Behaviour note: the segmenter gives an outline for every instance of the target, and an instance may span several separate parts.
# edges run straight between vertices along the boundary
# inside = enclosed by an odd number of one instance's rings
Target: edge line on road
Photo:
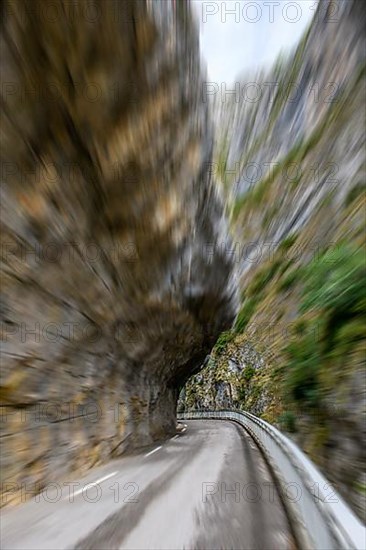
[[[114,472],[103,477],[93,482],[86,484],[83,488],[79,489],[72,494],[72,497],[78,496],[80,494],[84,491],[112,477],[118,473],[116,470],[115,472]],[[63,499],[62,500],[70,499],[70,495],[69,495]]]
[[[159,446],[157,447],[143,456],[147,457],[158,451],[158,450],[162,448],[162,446]]]

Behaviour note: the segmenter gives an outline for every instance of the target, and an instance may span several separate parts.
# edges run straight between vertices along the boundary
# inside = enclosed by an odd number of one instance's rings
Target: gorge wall
[[[220,332],[229,328],[236,314],[237,301],[232,261],[215,244],[229,244],[221,199],[206,166],[211,160],[213,140],[206,102],[202,102],[198,34],[187,2],[153,1],[29,1],[3,2],[2,49],[2,131],[1,135],[2,197],[2,350],[1,395],[2,477],[6,503],[18,500],[20,485],[26,481],[28,493],[120,453],[127,448],[148,443],[174,431],[178,391],[189,375],[198,370]]]
[[[241,307],[234,329],[221,335],[205,368],[187,384],[181,396],[180,409],[240,407],[275,423],[288,432],[323,469],[326,477],[334,483],[360,516],[365,512],[365,358],[366,310],[363,285],[365,278],[365,110],[365,41],[362,23],[366,14],[365,4],[355,0],[321,1],[313,21],[294,52],[287,57],[281,56],[271,69],[243,76],[227,88],[238,92],[214,97],[217,120],[216,170],[226,194],[233,238],[232,254],[240,271]]]

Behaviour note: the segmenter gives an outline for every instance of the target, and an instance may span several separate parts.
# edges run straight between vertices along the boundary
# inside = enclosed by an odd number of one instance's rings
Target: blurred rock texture
[[[237,310],[232,260],[224,253],[227,235],[221,200],[206,167],[211,160],[213,142],[206,102],[202,102],[198,33],[187,2],[150,0],[92,1],[20,0],[3,3],[2,50],[2,215],[2,370],[1,374],[2,420],[2,476],[4,482],[26,483],[35,490],[134,446],[146,444],[174,430],[177,393],[188,376],[199,368],[220,332],[230,327]],[[11,484],[7,503],[20,497]]]
[[[215,96],[215,113],[219,113],[216,159],[218,172],[225,190],[235,244],[233,251],[240,269],[241,307],[234,329],[221,335],[205,369],[186,385],[179,408],[240,407],[259,415],[290,432],[336,485],[361,517],[365,509],[365,359],[366,309],[363,286],[365,278],[365,109],[365,44],[363,24],[366,13],[366,4],[357,0],[320,1],[315,17],[296,50],[288,58],[280,57],[272,69],[240,77],[240,95]]]

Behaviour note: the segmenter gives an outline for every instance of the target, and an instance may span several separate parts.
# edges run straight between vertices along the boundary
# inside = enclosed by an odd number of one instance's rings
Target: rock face
[[[366,314],[362,281],[365,277],[365,143],[364,139],[365,39],[361,22],[365,17],[365,4],[354,0],[320,2],[315,18],[295,51],[288,59],[280,58],[271,70],[244,77],[238,81],[238,95],[218,98],[216,113],[220,112],[216,162],[227,197],[235,244],[233,250],[240,271],[241,307],[234,329],[221,335],[212,354],[211,363],[186,386],[183,407],[196,407],[206,403],[217,407],[238,406],[253,412],[289,431],[319,465],[360,515],[364,514],[365,366]],[[253,353],[249,361],[243,355],[253,347],[261,357]],[[234,359],[240,368],[236,374],[230,370],[230,364]],[[257,84],[257,88],[246,88],[249,82]]]
[[[191,410],[202,410],[249,409],[254,414],[261,416],[265,410],[271,398],[263,392],[258,392],[257,382],[252,382],[255,377],[256,372],[264,368],[264,359],[249,342],[242,342],[240,346],[236,343],[228,344],[226,349],[219,353],[217,346],[208,358],[201,372],[193,376],[186,384],[179,397],[178,406],[178,411]],[[260,393],[260,400],[258,395]]]
[[[188,376],[198,370],[220,332],[230,327],[237,311],[232,261],[223,252],[228,241],[220,196],[206,168],[211,159],[213,141],[207,108],[199,96],[201,80],[197,31],[186,2],[163,1],[79,2],[34,0],[5,3],[2,32],[3,112],[1,143],[2,159],[2,381],[2,470],[7,502],[18,497],[20,484],[26,481],[28,494],[79,469],[88,467],[131,446],[146,444],[174,430],[177,394]]]

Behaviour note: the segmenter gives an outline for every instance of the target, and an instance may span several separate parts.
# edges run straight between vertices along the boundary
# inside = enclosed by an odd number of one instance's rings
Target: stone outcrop
[[[227,236],[221,198],[206,168],[211,159],[213,141],[207,106],[198,95],[201,89],[198,36],[187,2],[161,1],[21,1],[4,2],[2,34],[3,117],[1,138],[2,192],[2,370],[1,375],[2,419],[2,476],[9,489],[5,502],[18,498],[21,483],[26,482],[28,492],[124,451],[128,447],[146,444],[174,430],[177,395],[188,376],[197,371],[221,331],[229,328],[237,312],[232,260],[225,253]]]

